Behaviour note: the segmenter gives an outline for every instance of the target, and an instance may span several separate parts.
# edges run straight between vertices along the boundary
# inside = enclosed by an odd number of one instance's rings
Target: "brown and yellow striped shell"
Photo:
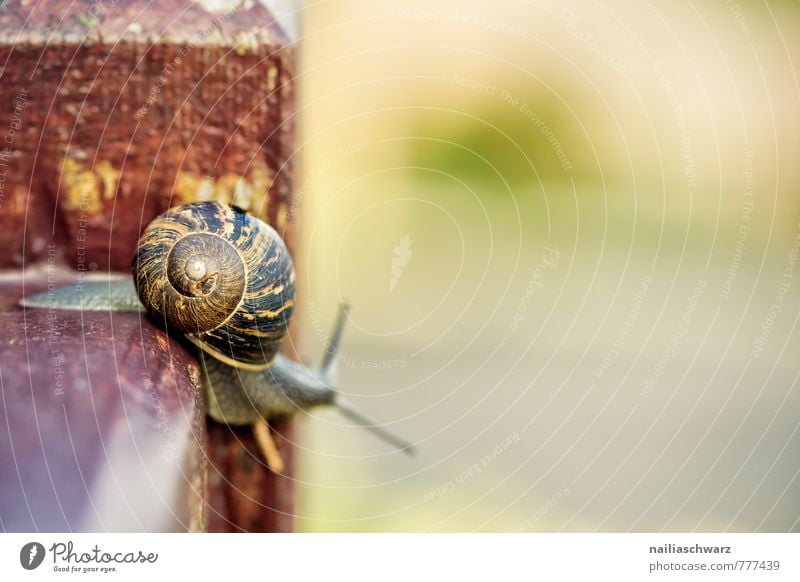
[[[162,322],[168,330],[177,330],[206,352],[225,363],[242,369],[257,370],[266,368],[274,357],[287,330],[294,303],[294,273],[291,258],[282,239],[270,226],[234,207],[214,202],[195,202],[170,209],[150,223],[141,236],[133,262],[134,281],[139,298],[148,311]]]

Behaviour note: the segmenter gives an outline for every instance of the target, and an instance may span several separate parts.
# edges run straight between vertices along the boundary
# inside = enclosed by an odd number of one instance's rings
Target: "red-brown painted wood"
[[[202,2],[187,0],[42,0],[28,4],[7,2],[0,11],[0,266],[8,282],[0,288],[1,324],[11,330],[0,342],[2,409],[0,416],[0,461],[6,461],[0,492],[0,529],[116,529],[207,529],[211,531],[290,531],[293,506],[291,442],[277,437],[289,477],[278,477],[267,471],[248,432],[205,422],[196,392],[193,354],[138,314],[59,313],[57,320],[64,333],[63,348],[68,355],[63,381],[70,387],[63,395],[55,392],[47,310],[22,310],[14,305],[22,290],[21,269],[38,268],[26,275],[25,293],[47,286],[47,263],[81,272],[128,271],[135,243],[143,227],[156,215],[176,203],[209,197],[239,204],[274,225],[293,249],[292,179],[295,125],[294,46],[261,2],[245,3],[229,14],[209,13]],[[176,416],[170,430],[193,443],[180,463],[165,468],[163,478],[180,484],[182,495],[152,503],[152,518],[122,502],[118,520],[92,504],[98,499],[127,499],[129,479],[113,479],[123,468],[160,475],[164,466],[157,448],[165,442],[153,428],[146,375],[165,410]],[[292,425],[283,422],[277,431],[289,436]]]
[[[51,244],[55,246],[59,261],[79,270],[127,270],[139,232],[153,217],[180,202],[206,197],[237,202],[284,231],[290,205],[294,124],[293,46],[260,2],[252,2],[230,14],[211,14],[191,0],[105,2],[49,0],[26,4],[5,3],[0,15],[0,170],[3,174],[0,208],[0,268],[21,267],[45,260]],[[25,236],[20,236],[19,223],[26,224]]]
[[[5,468],[0,473],[0,524],[4,531],[131,531],[202,530],[205,493],[201,452],[205,422],[197,362],[191,352],[135,313],[84,312],[43,309],[22,309],[13,302],[22,295],[22,279],[0,283],[4,303],[0,308],[0,389],[0,463]],[[28,292],[44,288],[39,277],[24,285]]]

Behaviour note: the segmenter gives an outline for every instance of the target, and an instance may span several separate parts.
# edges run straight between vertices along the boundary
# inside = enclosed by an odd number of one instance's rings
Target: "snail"
[[[197,348],[207,394],[208,416],[227,425],[251,425],[268,464],[278,472],[283,466],[270,437],[266,422],[324,405],[334,406],[354,423],[364,427],[406,453],[413,454],[413,447],[368,419],[344,401],[334,387],[338,352],[348,308],[341,306],[330,344],[319,372],[312,371],[278,353],[281,340],[285,336],[294,307],[294,273],[292,260],[280,235],[266,223],[236,207],[214,202],[194,202],[175,207],[155,218],[143,231],[132,260],[133,281],[85,282],[22,299],[24,307],[126,311],[145,311],[170,333],[178,332]]]
[[[138,243],[132,265],[134,285],[143,306],[169,330],[177,330],[206,353],[228,365],[244,370],[261,371],[271,363],[287,330],[294,304],[294,273],[291,258],[280,236],[264,222],[233,207],[213,202],[197,202],[176,207],[159,216],[146,227]]]

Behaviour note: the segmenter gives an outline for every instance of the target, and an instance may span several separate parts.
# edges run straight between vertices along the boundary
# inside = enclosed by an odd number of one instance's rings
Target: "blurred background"
[[[307,1],[301,29],[301,174],[296,183],[303,226],[297,261],[301,276],[300,349],[312,362],[320,358],[340,301],[352,306],[340,367],[340,385],[347,398],[419,448],[410,460],[328,410],[301,421],[298,529],[310,531],[800,531],[800,439],[798,435],[800,315],[800,84],[796,65],[800,47],[800,11],[796,2],[686,2],[670,3],[441,0],[437,2]]]

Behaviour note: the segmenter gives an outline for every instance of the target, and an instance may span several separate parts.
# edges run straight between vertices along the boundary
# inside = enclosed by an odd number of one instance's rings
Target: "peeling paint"
[[[231,12],[237,9],[241,3],[241,0],[195,0],[195,2],[208,12],[215,14],[223,14]]]
[[[234,192],[235,189],[240,180],[244,181],[244,178],[232,173],[227,173],[218,178],[214,186],[214,200],[223,203],[228,204],[232,203]],[[245,210],[249,210],[249,206],[241,206]]]
[[[271,66],[268,71],[267,89],[271,92],[275,90],[276,86],[276,82],[278,75],[278,70],[276,66]]]
[[[159,331],[160,332],[154,333],[154,337],[159,348],[165,353],[169,353],[169,343],[166,335]]]
[[[119,170],[115,169],[109,161],[103,159],[95,165],[93,170],[88,167],[86,163],[78,161],[85,158],[85,152],[77,151],[72,153],[64,161],[61,166],[61,182],[65,208],[78,209],[84,212],[97,213],[103,211],[103,200],[110,200],[114,198],[116,193],[120,175]]]
[[[116,170],[107,160],[104,160],[95,165],[95,173],[98,174],[103,185],[103,197],[106,201],[114,198],[116,193],[118,181],[120,176],[120,171]]]
[[[265,165],[255,165],[250,172],[250,179],[253,189],[253,198],[251,204],[251,208],[253,212],[262,216],[266,216],[269,199],[269,190],[274,179],[273,173]]]
[[[238,179],[234,187],[233,200],[233,204],[244,209],[252,209],[251,205],[254,197],[254,190],[252,185],[245,179]]]
[[[249,53],[253,54],[257,54],[260,47],[259,43],[258,30],[256,29],[247,32],[243,31],[236,34],[234,41],[235,45],[234,50],[238,56],[244,56]]]
[[[200,199],[198,195],[202,188],[206,176],[200,176],[191,172],[180,171],[177,175],[173,193],[177,197],[176,204],[182,204]]]
[[[68,157],[63,162],[61,168],[61,182],[65,196],[64,203],[67,208],[74,209],[79,209],[86,212],[97,213],[101,211],[103,207],[100,198],[100,180],[93,172],[86,170],[82,164],[76,160]]]
[[[288,213],[288,208],[286,203],[281,203],[278,208],[276,214],[276,225],[278,231],[282,231],[286,228]]]
[[[209,176],[204,176],[193,172],[183,171],[179,172],[176,179],[174,195],[177,199],[176,204],[200,200],[211,200],[223,203],[233,204],[247,211],[260,215],[266,215],[265,203],[267,199],[272,177],[268,169],[262,166],[256,166],[251,170],[249,178],[232,173],[226,173],[215,180]]]

